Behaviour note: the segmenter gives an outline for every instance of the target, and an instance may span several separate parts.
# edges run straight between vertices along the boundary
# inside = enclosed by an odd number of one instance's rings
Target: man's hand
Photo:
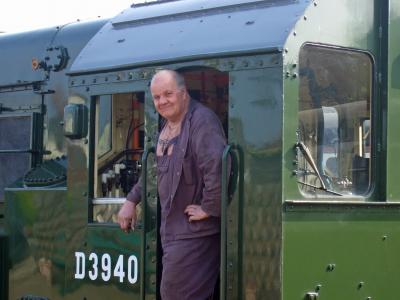
[[[136,204],[130,201],[125,201],[118,214],[118,222],[120,226],[120,228],[126,232],[129,232],[130,229],[134,230],[134,227],[136,223]]]
[[[210,216],[205,212],[203,211],[200,205],[191,205],[187,206],[184,212],[184,213],[188,215],[189,219],[189,222],[194,221],[199,221],[207,218]]]

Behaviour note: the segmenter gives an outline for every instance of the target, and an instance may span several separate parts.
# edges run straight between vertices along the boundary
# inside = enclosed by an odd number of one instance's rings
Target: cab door
[[[144,197],[138,207],[138,221],[128,233],[122,232],[117,222],[118,211],[124,202],[127,194],[140,177],[152,178],[154,171],[152,167],[154,159],[149,155],[145,161],[147,171],[143,172],[142,157],[151,151],[153,134],[157,131],[158,117],[151,105],[152,101],[148,91],[148,79],[134,75],[131,81],[119,82],[114,76],[97,74],[84,76],[78,79],[73,78],[77,82],[84,83],[109,82],[104,84],[78,85],[72,88],[69,104],[65,109],[65,123],[68,140],[68,194],[67,198],[69,221],[67,232],[68,249],[67,250],[66,287],[72,300],[80,297],[102,299],[143,299],[151,296],[156,297],[157,259],[157,195],[155,191],[154,181],[149,179]]]

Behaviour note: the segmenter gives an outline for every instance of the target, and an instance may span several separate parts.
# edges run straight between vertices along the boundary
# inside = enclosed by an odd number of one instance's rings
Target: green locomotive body
[[[400,92],[400,1],[329,0],[224,0],[220,1],[184,0],[134,5],[112,19],[40,32],[0,37],[0,47],[9,51],[1,60],[12,72],[0,72],[0,160],[2,164],[0,178],[0,246],[1,297],[7,299],[158,299],[161,268],[161,249],[158,232],[159,214],[153,149],[160,121],[152,102],[148,81],[158,69],[168,68],[180,71],[184,76],[191,96],[214,110],[223,124],[229,144],[222,158],[225,168],[221,177],[226,187],[230,177],[233,188],[222,193],[220,299],[325,300],[350,299],[397,299],[400,262],[396,255],[400,245],[400,191],[396,179],[399,122],[396,117]],[[116,215],[127,192],[140,176],[145,182],[137,229],[127,235],[116,225]],[[17,41],[24,45],[35,42],[39,51],[30,53],[14,46]],[[226,168],[228,154],[232,157],[233,175],[228,176]],[[36,70],[29,70],[31,59]]]

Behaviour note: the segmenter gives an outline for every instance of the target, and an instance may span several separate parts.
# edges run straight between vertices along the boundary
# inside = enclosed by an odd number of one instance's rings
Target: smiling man
[[[163,269],[160,289],[162,300],[174,300],[178,299],[203,300],[211,298],[218,277],[220,253],[219,247],[221,178],[221,158],[226,142],[222,126],[217,116],[212,111],[189,97],[183,76],[174,71],[164,70],[155,74],[151,82],[151,91],[155,107],[164,120],[157,142],[156,152],[158,193],[161,209],[161,217],[160,232],[163,251]],[[119,213],[118,220],[122,229],[127,231],[136,220],[136,205],[140,202],[141,186],[140,180],[128,195],[126,200]]]

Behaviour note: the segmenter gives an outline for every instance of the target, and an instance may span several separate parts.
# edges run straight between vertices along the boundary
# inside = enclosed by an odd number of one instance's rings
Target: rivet
[[[128,75],[128,78],[131,79],[133,78],[133,74],[131,71]]]
[[[285,53],[288,53],[288,48],[286,48],[284,49]]]
[[[88,87],[86,87],[86,92],[90,91],[90,88]]]
[[[327,271],[331,272],[332,271],[335,269],[335,264],[328,264],[327,269]]]
[[[317,2],[314,2],[314,6],[317,6]]]
[[[359,282],[358,287],[358,289],[360,289],[364,286],[364,282]]]
[[[318,284],[315,289],[317,293],[319,290],[320,292],[320,290],[322,286],[321,284]]]
[[[293,73],[292,78],[297,78],[297,73]]]
[[[293,34],[295,37],[297,35],[296,31],[294,31]]]
[[[306,20],[307,20],[307,16],[304,16],[303,19]]]
[[[382,240],[386,240],[388,238],[387,235],[384,235],[382,238]]]

